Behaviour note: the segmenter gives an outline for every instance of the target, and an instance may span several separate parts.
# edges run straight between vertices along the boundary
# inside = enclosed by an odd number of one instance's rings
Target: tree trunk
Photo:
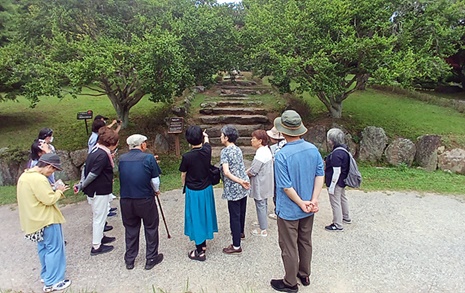
[[[357,74],[356,81],[356,89],[359,90],[364,90],[366,89],[366,85],[370,76],[369,74]]]
[[[339,119],[342,117],[342,102],[335,102],[333,101],[329,109],[328,109],[330,113],[332,118]]]

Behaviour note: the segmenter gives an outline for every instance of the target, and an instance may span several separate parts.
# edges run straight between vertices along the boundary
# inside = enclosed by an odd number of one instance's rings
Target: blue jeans
[[[63,280],[65,275],[66,263],[64,239],[61,224],[54,224],[47,226],[44,230],[44,240],[38,242],[37,246],[39,259],[41,264],[41,277],[44,281],[45,286],[51,286]]]

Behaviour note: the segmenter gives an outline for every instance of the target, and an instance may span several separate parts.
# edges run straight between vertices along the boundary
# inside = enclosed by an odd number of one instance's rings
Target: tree
[[[363,89],[370,77],[377,82],[387,84],[396,84],[406,87],[412,85],[416,78],[428,77],[433,80],[438,79],[449,68],[443,58],[451,55],[457,42],[463,34],[463,28],[453,25],[465,9],[464,1],[439,1],[336,0],[245,0],[244,4],[247,9],[245,41],[257,72],[272,75],[276,83],[288,88],[291,80],[295,81],[297,85],[295,89],[298,93],[307,92],[317,96],[334,118],[340,118],[342,114],[342,102],[358,89]],[[389,20],[395,11],[398,16],[394,21]]]
[[[33,105],[39,101],[40,96],[48,95],[61,98],[66,91],[74,95],[79,94],[83,86],[94,89],[98,95],[107,95],[123,123],[123,127],[127,126],[129,111],[144,95],[149,95],[152,101],[169,101],[175,93],[179,93],[193,80],[186,65],[184,50],[177,36],[164,28],[170,19],[164,14],[163,5],[167,3],[138,0],[130,1],[117,0],[113,1],[97,1],[64,0],[60,1],[35,1],[27,6],[27,11],[20,26],[18,37],[10,44],[0,50],[0,77],[9,84],[20,80],[24,83],[19,91],[29,99]]]

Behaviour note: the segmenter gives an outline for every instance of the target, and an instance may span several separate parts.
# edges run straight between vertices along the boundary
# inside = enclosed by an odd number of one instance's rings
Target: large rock
[[[365,161],[375,162],[380,160],[386,147],[388,140],[388,138],[382,128],[371,126],[367,126],[362,132],[362,139],[360,143],[359,158],[360,160]]]
[[[441,144],[441,137],[437,135],[423,135],[418,138],[416,143],[416,147],[415,162],[421,167],[429,171],[433,171],[437,169],[437,155],[438,149]]]
[[[403,138],[397,138],[389,144],[385,151],[385,156],[388,163],[392,165],[397,166],[401,164],[405,164],[411,166],[413,162],[415,156],[416,150],[415,144],[411,140]]]
[[[74,165],[79,168],[85,163],[87,157],[88,151],[87,147],[86,149],[84,149],[73,151],[70,152],[69,155],[73,164]]]
[[[158,153],[163,154],[167,154],[169,151],[170,146],[169,141],[165,136],[161,134],[157,134],[155,138],[154,144],[155,146],[155,151],[158,155]]]
[[[453,149],[449,151],[447,151],[439,155],[438,156],[438,168],[445,171],[449,171],[461,174],[465,174],[465,150],[461,149]]]
[[[17,181],[19,177],[23,172],[26,168],[28,156],[28,151],[15,151],[11,152],[8,148],[2,148],[0,151],[0,186],[12,185],[16,185]]]
[[[328,146],[326,140],[326,134],[327,130],[325,126],[323,125],[317,125],[309,127],[308,126],[308,130],[306,134],[304,134],[303,138],[307,141],[313,144],[322,152],[329,152]]]
[[[58,149],[57,154],[60,158],[63,170],[61,171],[56,171],[55,174],[55,180],[62,179],[63,181],[76,180],[80,179],[80,173],[79,168],[74,165],[68,151],[59,150]]]
[[[345,143],[348,147],[349,150],[354,157],[356,157],[358,156],[358,152],[357,145],[354,141],[351,134],[347,133],[345,136]]]

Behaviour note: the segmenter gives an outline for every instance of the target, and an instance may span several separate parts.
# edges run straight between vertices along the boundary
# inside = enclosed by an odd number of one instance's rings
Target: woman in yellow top
[[[65,248],[63,235],[61,224],[65,222],[63,215],[56,205],[56,202],[63,196],[63,192],[70,188],[64,185],[55,184],[56,191],[54,191],[47,178],[51,174],[57,170],[62,170],[60,160],[56,154],[50,153],[41,156],[36,166],[27,170],[20,176],[17,186],[17,197],[21,227],[25,233],[25,237],[30,240],[37,243],[39,259],[41,264],[41,278],[44,283],[43,292],[49,292],[62,290],[70,286],[71,281],[64,278],[66,267]]]

